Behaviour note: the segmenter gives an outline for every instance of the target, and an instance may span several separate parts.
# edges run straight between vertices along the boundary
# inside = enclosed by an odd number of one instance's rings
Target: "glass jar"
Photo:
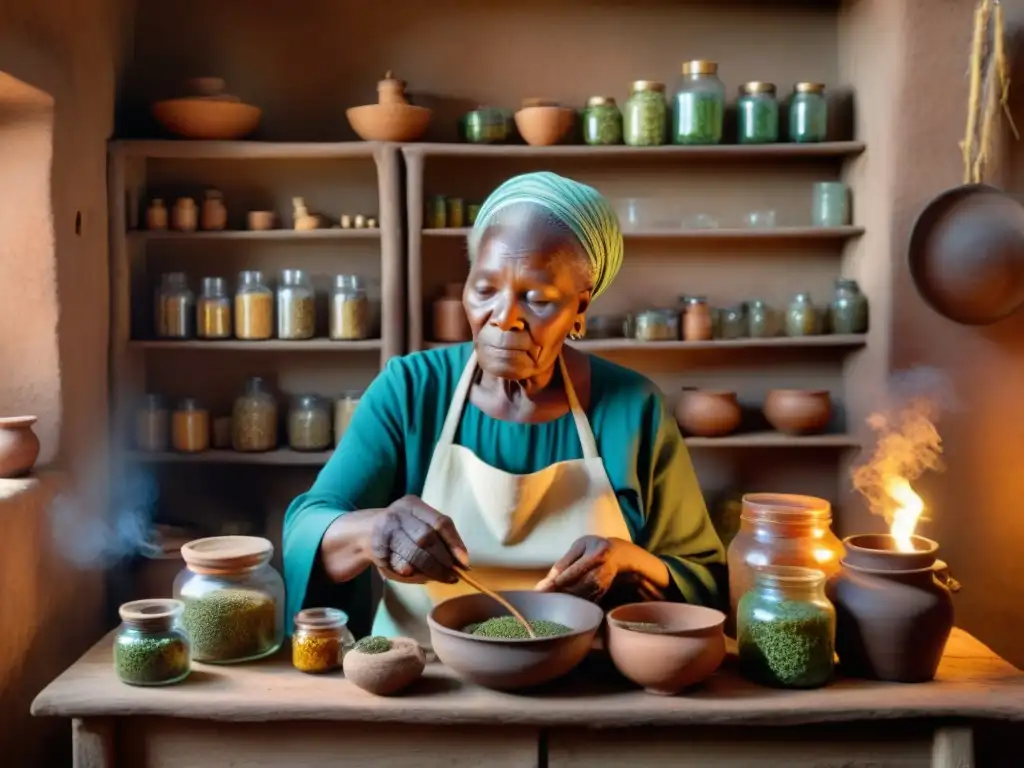
[[[465,226],[465,201],[461,198],[450,197],[446,199],[446,227],[451,228],[461,228]]]
[[[829,575],[838,571],[840,561],[844,554],[841,542],[831,531],[831,506],[827,500],[809,496],[784,494],[756,493],[743,495],[739,531],[727,551],[731,615],[734,620],[738,602],[754,582],[754,568],[771,565],[801,566],[820,570]]]
[[[303,395],[294,399],[289,411],[287,428],[289,448],[299,451],[326,451],[331,445],[331,424],[332,420],[329,404],[315,395]]]
[[[236,338],[245,340],[262,340],[271,339],[273,332],[273,313],[274,293],[263,281],[262,272],[254,270],[247,270],[240,273],[238,287],[234,302],[235,313],[234,320]]]
[[[335,283],[330,302],[330,339],[335,340],[356,340],[369,338],[370,332],[370,314],[369,301],[361,278],[356,275],[338,275],[335,279]]]
[[[829,308],[829,321],[831,332],[837,334],[862,334],[868,331],[868,303],[857,282],[853,279],[841,278],[835,282],[835,294]]]
[[[747,302],[747,323],[748,333],[751,338],[771,338],[777,335],[778,331],[777,317],[773,309],[763,300],[757,299]]]
[[[171,339],[186,339],[194,336],[194,296],[188,285],[185,273],[179,272],[161,274],[160,286],[157,291],[155,301],[155,328],[157,337]]]
[[[711,311],[706,297],[700,296],[689,296],[687,300],[683,325],[683,336],[686,341],[706,341],[713,339],[713,324]]]
[[[741,85],[739,90],[740,96],[737,103],[737,140],[739,144],[760,144],[777,142],[779,137],[779,110],[775,84],[759,81],[753,81]]]
[[[797,293],[787,308],[786,321],[786,335],[792,337],[798,337],[814,335],[818,332],[818,321],[817,312],[809,293]]]
[[[836,181],[818,182],[813,185],[812,192],[812,225],[822,227],[838,227],[850,225],[849,189],[845,183]]]
[[[733,340],[745,337],[747,333],[748,323],[744,307],[741,305],[721,309],[721,338],[725,340]]]
[[[244,393],[235,399],[232,415],[232,446],[234,450],[244,452],[257,452],[273,450],[277,447],[277,406],[273,396],[266,388],[261,377],[249,377],[246,382]]]
[[[623,117],[613,97],[596,96],[588,99],[583,115],[583,137],[586,144],[591,145],[617,145],[622,143],[623,137]]]
[[[172,444],[175,451],[186,453],[196,453],[208,450],[210,438],[210,419],[209,412],[201,406],[195,398],[186,398],[179,403],[172,415]]]
[[[428,198],[426,208],[424,220],[424,228],[437,229],[444,229],[447,225],[447,204],[446,197],[442,195],[433,195]]]
[[[340,445],[342,439],[350,424],[361,396],[361,392],[353,391],[344,394],[334,402],[334,432],[335,446]]]
[[[355,644],[355,637],[348,628],[348,617],[346,613],[334,608],[310,608],[299,611],[294,617],[294,629],[292,639],[292,664],[297,670],[308,673],[323,673],[341,668],[344,656]]]
[[[630,146],[658,146],[666,143],[667,116],[667,105],[665,99],[665,86],[662,82],[640,80],[633,83],[631,94],[625,103],[623,111],[623,135],[624,143]]]
[[[792,142],[805,143],[822,142],[827,138],[828,108],[824,83],[800,82],[795,85],[789,108],[789,137]]]
[[[315,297],[312,284],[308,276],[303,270],[293,269],[286,269],[281,272],[277,293],[277,337],[283,340],[303,340],[313,338],[316,328]]]
[[[648,342],[676,340],[678,336],[678,315],[674,310],[670,312],[659,309],[651,309],[638,312],[635,316],[633,325],[634,331],[634,337],[637,341]]]
[[[717,63],[704,60],[694,60],[682,64],[682,75],[674,97],[672,143],[680,145],[707,145],[720,143],[722,136],[725,96],[724,85],[717,75]]]
[[[278,650],[284,638],[285,585],[282,577],[270,564],[274,545],[266,538],[247,536],[220,536],[194,540],[182,546],[181,553],[186,566],[174,581],[174,597],[184,603],[183,622],[191,638],[193,660],[209,663],[235,663],[263,658]]]
[[[189,636],[182,622],[184,604],[176,599],[147,599],[125,603],[118,608],[122,622],[113,642],[113,662],[116,675],[124,683],[137,686],[160,686],[180,682],[189,675],[191,666],[191,645]]]
[[[162,452],[168,449],[170,442],[170,421],[169,414],[165,401],[159,394],[146,394],[136,412],[135,427],[135,446],[139,451],[150,452]]]
[[[740,600],[737,612],[737,646],[741,675],[756,683],[775,687],[807,689],[823,686],[831,679],[833,673],[836,621],[835,609],[825,594],[826,575],[821,571],[805,567],[769,566],[757,570],[753,587]]]
[[[231,298],[227,295],[226,281],[220,277],[204,277],[202,281],[202,291],[196,305],[196,317],[197,337],[204,339],[221,339],[230,338],[232,334],[232,309]]]

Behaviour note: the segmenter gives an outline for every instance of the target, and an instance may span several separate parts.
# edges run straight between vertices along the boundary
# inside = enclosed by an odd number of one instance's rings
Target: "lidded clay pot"
[[[390,69],[378,84],[378,103],[353,107],[346,110],[346,115],[353,130],[361,139],[368,141],[410,142],[418,140],[426,131],[432,115],[431,110],[424,107],[410,105],[405,98],[405,82],[394,77]]]
[[[735,392],[684,388],[675,410],[675,417],[680,427],[688,434],[703,437],[717,437],[730,434],[739,426],[742,416],[742,411]]]
[[[412,684],[422,675],[426,661],[424,652],[414,639],[402,637],[390,638],[372,637],[361,641],[343,656],[343,669],[346,678],[360,688],[374,694],[384,696],[396,693]],[[389,643],[389,648],[375,652],[366,652],[365,647],[374,648],[381,643]]]
[[[455,294],[455,284],[451,284],[445,288],[445,293],[434,301],[432,309],[433,313],[433,335],[435,340],[440,342],[459,343],[472,339],[472,330],[468,320],[462,300],[461,289]]]
[[[769,392],[764,403],[763,412],[770,425],[780,432],[791,435],[801,435],[821,433],[827,428],[831,415],[831,403],[829,391],[823,390],[776,389]]]
[[[839,572],[829,579],[827,593],[837,612],[836,649],[843,675],[894,682],[926,682],[934,678],[954,623],[954,610],[950,591],[937,569],[938,544],[919,535],[911,538],[915,551],[905,553],[897,550],[894,537],[886,534],[849,536],[842,542],[846,553]]]
[[[32,428],[38,418],[34,416],[0,418],[0,478],[6,479],[23,477],[29,473],[34,465],[40,450],[40,443]]]

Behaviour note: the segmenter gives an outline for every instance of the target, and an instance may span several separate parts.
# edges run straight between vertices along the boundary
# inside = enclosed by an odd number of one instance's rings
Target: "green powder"
[[[367,654],[379,654],[391,650],[392,644],[388,638],[380,636],[370,636],[362,639],[355,645],[355,650]]]
[[[529,635],[524,627],[514,616],[501,616],[465,626],[462,631],[473,636],[507,639],[528,639]],[[552,637],[570,633],[572,629],[564,625],[554,622],[545,620],[529,621],[529,623],[537,637]]]
[[[648,632],[654,632],[662,630],[663,628],[660,624],[653,622],[618,622],[621,627],[631,631]]]
[[[120,680],[128,684],[144,686],[175,683],[188,676],[190,669],[190,662],[188,645],[182,637],[172,635],[158,636],[132,635],[119,635],[114,647],[114,663],[116,672]]]
[[[741,673],[750,680],[766,685],[796,688],[812,688],[825,684],[833,674],[834,640],[831,616],[818,606],[798,601],[783,601],[761,608],[756,604],[748,611],[741,602],[738,621],[738,649]]]
[[[280,645],[277,635],[277,608],[273,598],[262,592],[244,589],[213,590],[197,597],[182,595],[185,606],[182,620],[192,639],[192,658],[198,661],[217,663],[227,663],[257,659],[274,652]]]

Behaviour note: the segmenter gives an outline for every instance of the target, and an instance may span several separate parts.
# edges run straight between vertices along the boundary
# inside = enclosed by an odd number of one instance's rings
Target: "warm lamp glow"
[[[895,541],[898,552],[911,552],[915,551],[912,541],[916,526],[924,511],[924,503],[922,499],[914,490],[908,481],[902,477],[890,477],[885,482],[885,490],[895,504],[890,523],[890,532]]]

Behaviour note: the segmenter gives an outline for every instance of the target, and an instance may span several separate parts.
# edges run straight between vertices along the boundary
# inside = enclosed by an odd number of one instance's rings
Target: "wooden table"
[[[987,721],[1024,722],[1024,675],[969,635],[955,629],[935,682],[911,686],[846,679],[816,691],[773,691],[744,682],[735,674],[733,658],[699,691],[674,697],[651,696],[585,666],[551,691],[530,695],[498,693],[463,683],[440,664],[430,664],[422,681],[406,695],[379,699],[356,688],[339,675],[307,676],[292,669],[285,654],[251,665],[220,667],[198,664],[184,684],[162,688],[135,688],[118,683],[111,666],[111,635],[103,639],[41,693],[32,704],[33,715],[72,718],[75,768],[145,768],[247,766],[421,768],[483,766],[490,768],[592,768],[669,765],[680,768],[884,768],[971,768],[974,727]],[[1020,759],[1019,741],[1007,746],[1007,758]]]

